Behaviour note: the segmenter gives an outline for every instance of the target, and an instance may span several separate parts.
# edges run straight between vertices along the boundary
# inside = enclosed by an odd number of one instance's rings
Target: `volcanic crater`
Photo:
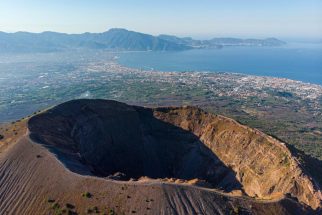
[[[94,104],[82,101],[64,104],[32,118],[29,122],[29,127],[32,139],[45,145],[52,149],[69,169],[79,173],[81,163],[95,176],[106,177],[120,173],[123,180],[138,179],[143,176],[151,178],[173,178],[189,180],[194,179],[204,180],[214,187],[229,191],[236,189],[241,189],[241,185],[237,179],[232,169],[228,167],[193,133],[156,117],[155,113],[166,113],[168,109],[150,109],[126,105],[118,102],[97,100]]]
[[[28,123],[29,132],[32,140],[45,146],[71,171],[81,174],[112,178],[116,175],[122,180],[137,179],[144,177],[155,179],[167,179],[171,178],[186,180],[196,179],[204,182],[207,187],[218,189],[224,192],[239,191],[242,195],[261,199],[281,199],[286,195],[290,196],[298,201],[315,209],[321,206],[321,192],[317,184],[306,174],[285,144],[257,130],[244,126],[229,118],[209,113],[195,107],[179,107],[145,108],[108,100],[75,100],[57,106],[31,118]]]

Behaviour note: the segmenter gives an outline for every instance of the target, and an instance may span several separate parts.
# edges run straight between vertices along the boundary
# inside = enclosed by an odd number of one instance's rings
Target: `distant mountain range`
[[[196,40],[189,37],[181,38],[170,35],[164,35],[154,36],[150,35],[118,28],[114,28],[102,33],[65,34],[67,33],[48,32],[38,33],[21,32],[11,33],[0,32],[0,53],[52,52],[74,49],[96,49],[119,50],[144,51],[177,51],[200,48],[221,48],[225,46],[280,46],[286,43],[275,38],[262,39],[249,39],[227,38],[215,38],[208,40]]]
[[[160,38],[164,40],[178,44],[188,46],[192,48],[221,48],[225,46],[279,46],[284,45],[287,43],[286,42],[279,40],[275,38],[259,39],[250,39],[228,38],[215,38],[208,40],[196,40],[189,37],[180,38],[175,36],[167,35],[161,35],[157,37]]]

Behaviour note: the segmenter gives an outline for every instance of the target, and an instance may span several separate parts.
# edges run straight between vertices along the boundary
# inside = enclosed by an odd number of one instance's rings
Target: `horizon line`
[[[50,30],[40,31],[27,31],[23,30],[13,31],[4,31],[0,30],[0,33],[12,34],[19,33],[30,33],[34,34],[53,33],[57,33],[71,35],[79,35],[88,33],[91,34],[98,34],[107,32],[113,29],[117,29],[126,30],[132,32],[140,33],[149,35],[157,37],[158,36],[162,35],[175,36],[179,38],[182,38],[189,37],[196,40],[206,40],[218,38],[224,38],[247,39],[264,39],[273,38],[281,40],[299,42],[305,42],[322,43],[322,36],[313,37],[293,36],[266,36],[260,35],[262,36],[248,35],[249,36],[235,34],[233,35],[229,34],[225,35],[218,35],[212,34],[210,37],[210,32],[207,36],[204,33],[199,35],[197,34],[186,34],[182,35],[174,33],[162,33],[156,34],[138,31],[130,29],[123,27],[110,27],[112,28],[108,28],[104,31],[94,32],[87,31],[71,33],[70,32],[54,31]]]
[[[41,34],[46,33],[56,33],[70,35],[92,34],[98,34],[107,32],[114,29],[122,30],[126,30],[126,31],[144,34],[153,36],[157,37],[162,35],[173,36],[180,38],[184,38],[186,37],[194,39],[194,37],[192,36],[185,36],[181,35],[179,36],[175,34],[169,33],[165,33],[155,34],[143,32],[125,28],[119,27],[113,27],[106,30],[107,31],[93,32],[85,31],[83,32],[73,33],[58,31],[47,30],[45,31],[27,31],[23,30],[13,31],[1,31],[0,29],[0,33],[12,34],[21,33]],[[224,38],[253,39],[266,39],[273,38],[277,39],[283,37],[269,36],[260,36],[262,37],[256,36],[248,36],[234,35],[236,36],[229,35],[225,36],[221,36],[217,35],[219,36],[209,36],[208,39],[220,38]],[[198,40],[208,40],[206,39],[195,39]],[[317,39],[322,39],[322,38],[314,38]]]

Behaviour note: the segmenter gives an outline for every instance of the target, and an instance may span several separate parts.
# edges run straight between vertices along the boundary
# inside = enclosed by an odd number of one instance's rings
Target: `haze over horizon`
[[[317,0],[310,0],[306,1],[294,0],[280,1],[274,0],[267,2],[251,0],[239,1],[233,1],[205,0],[201,3],[190,0],[183,2],[166,0],[161,2],[153,2],[145,0],[140,0],[133,2],[126,0],[121,2],[100,0],[90,1],[81,0],[76,2],[59,0],[54,2],[35,0],[13,0],[3,2],[0,9],[1,16],[0,25],[0,31],[11,32],[23,31],[34,32],[52,31],[68,33],[99,32],[103,32],[111,28],[117,27],[155,35],[166,33],[181,36],[191,36],[198,39],[227,36],[238,37],[268,37],[314,39],[322,39],[322,2]]]

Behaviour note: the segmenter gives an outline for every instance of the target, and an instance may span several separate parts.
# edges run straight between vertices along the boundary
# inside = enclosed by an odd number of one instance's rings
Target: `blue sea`
[[[173,52],[128,52],[119,54],[118,62],[125,66],[148,70],[165,71],[203,71],[226,72],[230,72],[264,76],[281,77],[311,83],[322,85],[322,43],[313,44],[305,43],[292,43],[281,47],[225,47],[221,49],[205,49]]]

